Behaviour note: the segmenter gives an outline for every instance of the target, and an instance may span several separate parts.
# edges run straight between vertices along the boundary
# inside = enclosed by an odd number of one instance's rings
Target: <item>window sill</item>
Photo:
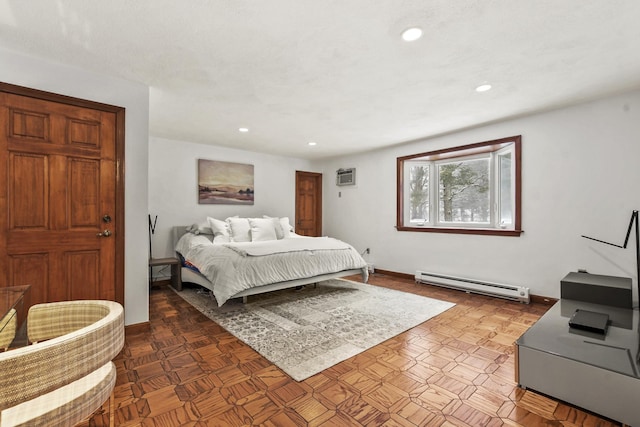
[[[425,232],[438,233],[461,234],[491,235],[500,236],[519,237],[524,232],[523,230],[503,229],[474,228],[436,227],[416,227],[396,226],[397,231]]]

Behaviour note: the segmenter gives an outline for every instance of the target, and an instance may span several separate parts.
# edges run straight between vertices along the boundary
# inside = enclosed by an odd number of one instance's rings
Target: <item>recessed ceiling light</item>
[[[312,141],[307,143],[309,144],[307,145],[312,146],[316,146],[317,144],[317,143]]]
[[[484,92],[489,90],[493,87],[489,84],[483,84],[479,86],[475,89],[478,92]]]
[[[413,28],[409,28],[402,32],[402,36],[403,40],[410,42],[410,41],[414,41],[418,39],[422,36],[422,31],[420,28],[414,27]]]
[[[249,132],[249,129],[244,127],[242,127],[238,129],[240,133],[241,132],[244,133]]]

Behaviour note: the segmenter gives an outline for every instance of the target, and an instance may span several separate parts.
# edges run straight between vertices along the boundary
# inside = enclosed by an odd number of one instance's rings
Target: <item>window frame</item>
[[[506,236],[519,236],[523,232],[521,225],[521,135],[504,138],[410,155],[397,158],[397,197],[396,230],[403,231],[433,232],[440,233],[471,234]],[[438,225],[439,213],[433,211],[439,208],[430,204],[429,209],[435,216],[434,224],[428,220],[422,225],[404,224],[404,213],[408,205],[404,197],[404,183],[408,178],[405,174],[404,161],[424,158],[428,162],[434,166],[443,161],[450,161],[458,158],[471,159],[475,156],[485,155],[496,156],[506,148],[512,146],[512,160],[513,164],[512,173],[512,186],[511,191],[513,203],[512,209],[513,225],[508,228],[500,228],[497,221],[495,228],[472,224],[451,225],[447,222],[445,226]],[[499,195],[491,190],[490,201],[490,208],[493,215],[501,216]],[[429,194],[439,193],[439,179],[434,184],[432,172],[429,181]],[[496,179],[500,170],[490,170],[492,184],[500,183]]]

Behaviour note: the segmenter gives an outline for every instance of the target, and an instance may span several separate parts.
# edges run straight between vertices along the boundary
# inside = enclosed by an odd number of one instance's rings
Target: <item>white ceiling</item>
[[[432,136],[497,120],[566,105],[640,87],[640,1],[548,0],[80,0],[0,0],[0,45],[5,48],[150,85],[150,135],[304,158],[319,158],[363,151]],[[400,32],[410,26],[422,27],[424,36],[413,44],[401,41]],[[475,92],[475,87],[487,81],[494,89],[484,93]],[[238,133],[239,126],[251,128],[248,133]]]

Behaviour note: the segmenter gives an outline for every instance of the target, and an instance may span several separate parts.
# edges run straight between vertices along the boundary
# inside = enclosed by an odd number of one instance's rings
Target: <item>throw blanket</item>
[[[264,256],[279,253],[285,253],[301,251],[340,250],[350,249],[351,246],[337,239],[326,237],[303,237],[297,238],[257,242],[249,242],[231,243],[223,245],[244,256]]]

